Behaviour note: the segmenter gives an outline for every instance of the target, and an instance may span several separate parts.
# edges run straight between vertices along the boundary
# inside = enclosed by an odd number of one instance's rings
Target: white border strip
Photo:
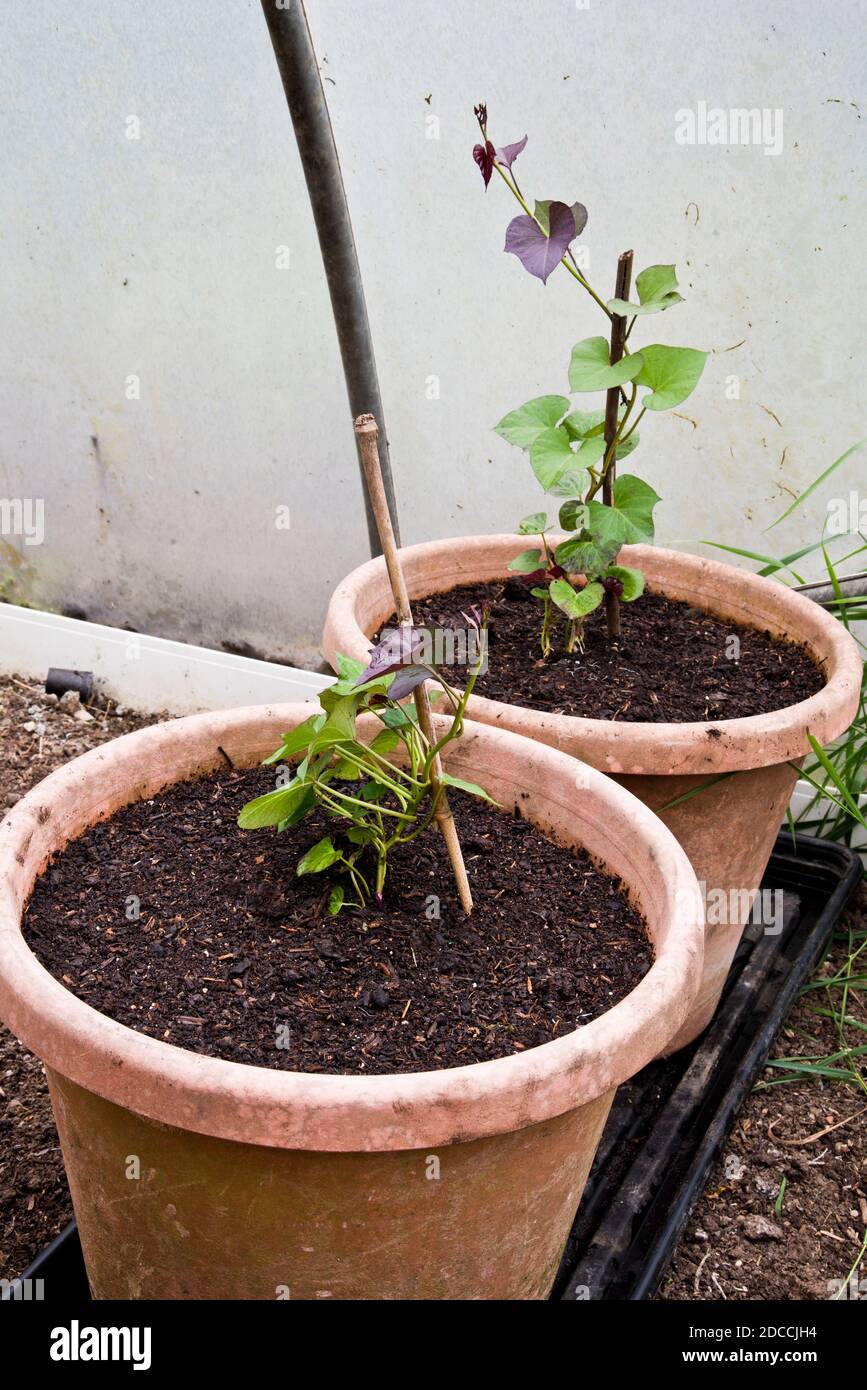
[[[0,603],[0,671],[7,675],[18,674],[44,683],[49,666],[93,671],[96,689],[119,703],[144,712],[182,715],[207,710],[242,707],[249,704],[313,700],[335,677],[78,620],[51,613]]]
[[[829,801],[821,797],[812,784],[804,779],[799,779],[789,804],[792,815],[796,822],[796,828],[808,834],[819,834],[822,819],[831,813],[836,814],[836,807]],[[852,832],[851,847],[860,857],[867,872],[867,832],[861,826],[856,824]],[[861,795],[857,803],[867,816],[867,795]],[[818,795],[820,799],[814,804],[810,817],[806,818],[805,813]],[[800,817],[805,817],[802,822],[798,823]],[[784,830],[788,824],[784,821]]]

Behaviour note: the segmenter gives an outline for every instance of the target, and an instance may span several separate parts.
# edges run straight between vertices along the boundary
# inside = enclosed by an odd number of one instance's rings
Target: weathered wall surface
[[[767,538],[760,533],[804,484],[862,434],[865,329],[864,24],[858,0],[838,4],[637,0],[439,0],[311,0],[308,7],[343,161],[379,358],[405,540],[507,528],[540,500],[525,459],[489,431],[501,414],[536,394],[563,390],[571,343],[601,329],[598,312],[561,270],[543,287],[500,249],[513,206],[496,179],[486,195],[471,157],[474,101],[486,99],[498,143],[531,136],[519,167],[525,192],[586,203],[588,273],[608,297],[617,251],[633,245],[637,265],[676,259],[688,302],[651,323],[662,339],[713,350],[702,383],[680,418],[651,419],[633,461],[663,496],[659,539],[689,545],[705,535],[756,549],[807,543],[821,529],[822,501]],[[8,525],[0,541],[0,582],[6,595],[157,633],[312,662],[330,587],[368,553],[356,464],[327,292],[287,112],[259,5],[88,2],[70,9],[35,0],[7,14],[0,68],[3,137],[0,380],[0,498],[44,499],[44,541],[37,545]],[[677,111],[707,108],[767,108],[770,147],[677,143]],[[844,498],[866,472],[856,454],[830,492]]]

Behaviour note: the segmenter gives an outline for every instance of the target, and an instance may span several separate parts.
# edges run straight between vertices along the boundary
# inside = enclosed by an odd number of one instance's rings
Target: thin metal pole
[[[831,583],[822,580],[793,586],[796,591],[820,604],[834,606],[837,601],[836,593]],[[850,598],[867,598],[867,573],[860,572],[853,575],[839,577],[838,581],[843,597]]]
[[[381,471],[393,530],[400,545],[398,518],[391,473],[388,445],[372,340],[351,221],[327,104],[303,0],[290,0],[283,7],[274,0],[261,0],[290,112],[320,244],[337,332],[352,419],[369,412],[376,418]],[[376,523],[366,489],[364,493],[367,526],[372,556],[382,553]]]

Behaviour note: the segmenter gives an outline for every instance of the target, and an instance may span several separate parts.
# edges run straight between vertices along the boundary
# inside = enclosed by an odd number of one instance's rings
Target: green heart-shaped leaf
[[[564,578],[552,582],[549,588],[550,595],[555,604],[572,619],[583,619],[591,612],[598,608],[604,596],[604,591],[600,583],[594,581],[577,590]]]
[[[642,353],[636,353],[628,356],[612,366],[609,360],[609,346],[605,338],[600,336],[583,340],[573,346],[569,372],[571,390],[578,392],[605,390],[637,377],[642,367]]]
[[[509,563],[508,570],[514,573],[532,573],[541,568],[541,550],[537,548],[523,551]]]
[[[616,555],[621,545],[621,541],[604,542],[583,532],[580,537],[571,538],[561,543],[557,548],[555,554],[555,561],[571,574],[583,574],[589,579],[594,579],[603,573]]]
[[[542,512],[538,512],[524,517],[519,524],[517,531],[518,535],[540,534],[544,532],[547,526],[547,514]]]
[[[588,445],[604,434],[605,411],[586,412],[574,410],[562,420],[561,425],[574,441],[585,441]],[[637,446],[640,441],[640,435],[635,430],[626,441],[618,446],[618,459],[625,459]],[[596,461],[586,452],[583,444],[576,457],[591,465]],[[621,406],[620,417],[621,421],[626,408]],[[597,459],[603,457],[604,449],[597,453]]]
[[[587,467],[592,467],[603,457],[606,451],[605,439],[601,436],[589,436],[581,442],[580,446],[575,455],[576,461]]]
[[[589,520],[588,527],[595,539],[607,543],[638,543],[652,540],[654,532],[653,519],[653,509],[660,499],[652,487],[634,475],[624,474],[616,478],[613,491],[613,505],[609,506],[595,501],[588,503]]]
[[[639,570],[624,566],[612,565],[606,570],[606,575],[620,580],[623,586],[623,591],[620,596],[622,601],[631,602],[640,597],[644,590],[645,584],[643,572]]]
[[[648,410],[659,411],[669,409],[683,402],[691,393],[700,379],[708,354],[691,348],[679,348],[656,344],[642,349],[643,365],[635,379],[637,383],[651,388],[651,393],[644,396],[641,405]]]
[[[589,435],[599,433],[604,428],[605,410],[599,410],[586,412],[576,409],[569,413],[562,421],[562,425],[574,440],[583,440]]]
[[[496,432],[510,443],[525,449],[529,449],[540,431],[557,425],[569,408],[569,399],[563,396],[549,395],[535,398],[519,408],[504,416],[494,428]]]
[[[296,868],[296,874],[300,876],[310,873],[319,873],[341,859],[341,854],[334,846],[330,837],[325,836],[306,852],[299,861]]]
[[[542,429],[536,436],[530,448],[530,460],[533,471],[542,488],[546,491],[555,484],[566,469],[575,464],[575,456],[572,450],[570,437],[564,429],[558,427]]]
[[[585,470],[576,466],[569,466],[557,479],[555,483],[546,489],[549,495],[556,497],[568,497],[583,492],[589,481],[589,476]]]
[[[326,716],[323,712],[319,712],[301,723],[294,729],[283,735],[281,747],[263,761],[263,765],[269,765],[290,757],[308,747],[314,735],[326,722]]]
[[[566,501],[560,508],[558,517],[560,526],[566,531],[576,531],[585,527],[588,519],[587,505],[579,498]]]
[[[276,825],[289,818],[308,796],[312,804],[313,790],[302,781],[296,778],[286,786],[251,800],[242,809],[238,818],[238,827],[247,830],[257,829]]]
[[[677,289],[677,280],[674,265],[655,265],[645,268],[636,278],[636,287],[639,297],[639,303],[617,299],[610,300],[607,306],[610,311],[622,316],[642,315],[662,311],[683,300]]]

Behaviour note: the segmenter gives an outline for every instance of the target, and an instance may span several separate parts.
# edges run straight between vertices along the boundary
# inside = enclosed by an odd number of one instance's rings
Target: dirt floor
[[[0,1024],[0,1277],[15,1278],[73,1216],[42,1065]],[[33,682],[0,679],[0,816],[28,789],[62,763],[103,742],[153,721],[106,704],[84,710],[68,695],[62,707]]]
[[[658,1297],[671,1300],[760,1299],[801,1300],[830,1299],[845,1285],[842,1297],[867,1297],[867,1072],[864,1053],[854,1051],[849,1063],[854,1077],[849,1081],[812,1077],[786,1081],[787,1072],[768,1066],[740,1114],[685,1231]],[[840,991],[812,990],[800,998],[772,1049],[772,1059],[809,1055],[824,1059],[840,1053],[842,1043],[863,1049],[867,1027],[864,984],[849,991],[842,1039],[831,1019],[818,1016],[814,1010],[840,1003]],[[863,881],[813,982],[831,977],[845,965],[850,949],[843,933],[867,931],[867,882]],[[840,1058],[829,1066],[844,1068],[847,1062]]]
[[[867,1229],[867,1072],[860,1083],[811,1078],[775,1085],[787,1074],[767,1067],[761,1087],[749,1099],[684,1234],[658,1297],[669,1299],[828,1299],[855,1266]],[[71,1207],[41,1064],[0,1026],[0,1278],[16,1276],[71,1217]],[[14,679],[0,682],[0,813],[59,764],[91,747],[151,721],[108,705],[92,705],[85,720],[80,710],[61,707],[32,682]],[[810,1054],[823,1057],[841,1049],[836,1024],[812,1012],[826,999],[823,989],[805,996],[791,1013],[772,1055]],[[844,1030],[850,1047],[863,1046],[867,1017],[864,990],[849,994],[847,1010],[854,1022]],[[863,885],[844,925],[855,931],[867,930],[867,891]],[[828,976],[845,961],[849,950],[842,939],[819,971]],[[867,1281],[867,1258],[862,1259],[859,1277]],[[861,1053],[851,1060],[860,1067]]]

